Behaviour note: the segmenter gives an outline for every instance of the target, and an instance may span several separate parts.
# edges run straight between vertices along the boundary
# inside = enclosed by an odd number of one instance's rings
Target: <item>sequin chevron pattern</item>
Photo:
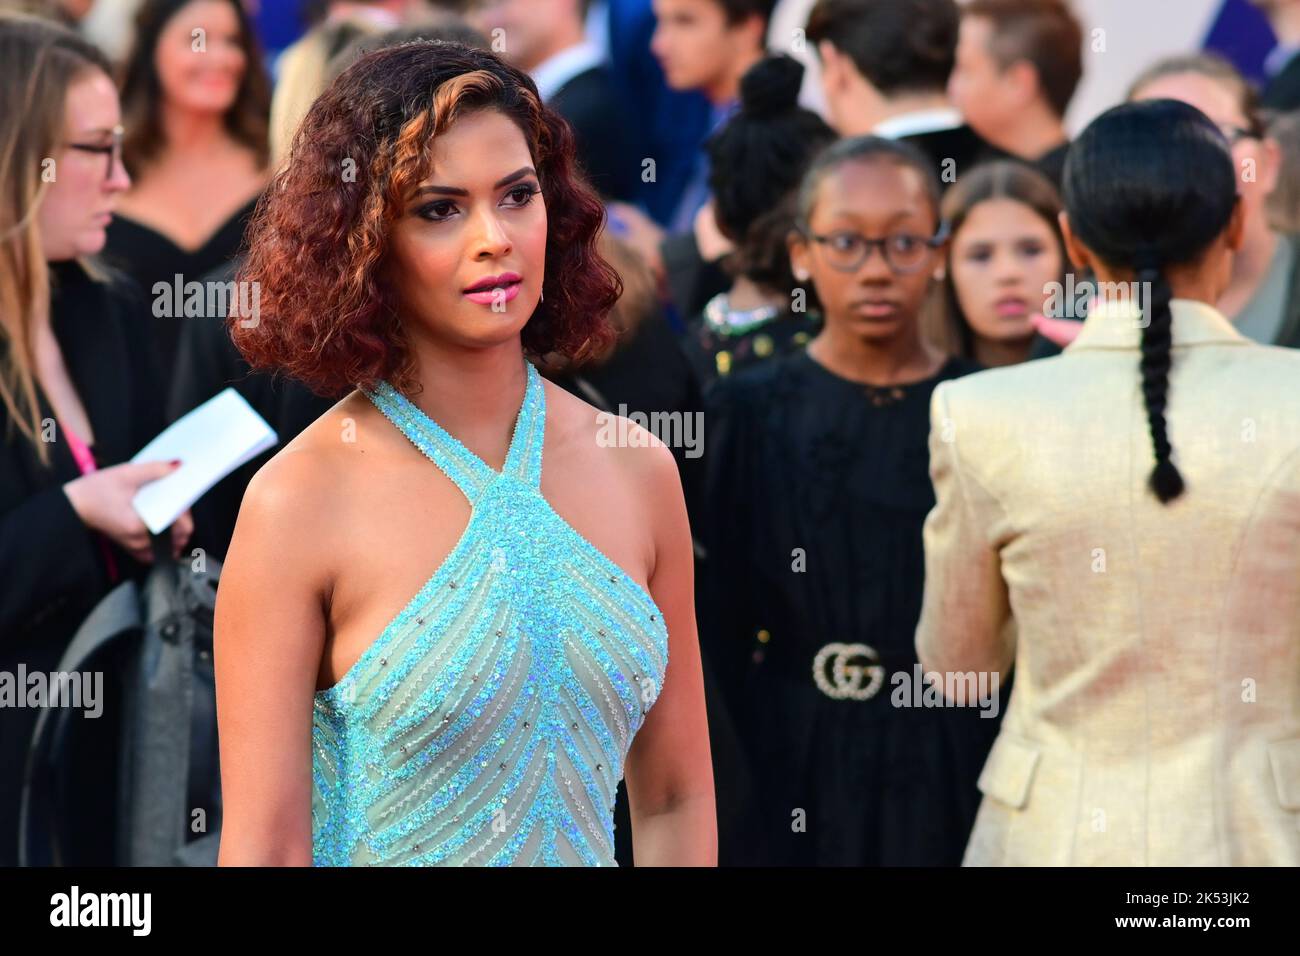
[[[498,474],[387,382],[364,393],[467,497],[473,510],[466,530],[442,564],[336,685],[315,695],[313,716],[313,856],[315,865],[614,865],[613,807],[627,752],[661,688],[667,663],[668,637],[662,614],[646,591],[559,516],[540,493],[545,401],[541,376],[528,364],[527,384],[504,467]]]

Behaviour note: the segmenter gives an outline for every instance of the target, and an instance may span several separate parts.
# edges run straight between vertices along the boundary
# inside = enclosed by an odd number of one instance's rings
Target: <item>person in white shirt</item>
[[[954,182],[958,173],[975,164],[987,148],[948,100],[946,90],[955,62],[960,16],[956,0],[817,0],[808,14],[805,39],[821,61],[821,82],[831,124],[842,137],[872,134],[889,139],[907,139],[931,157],[943,182]]]

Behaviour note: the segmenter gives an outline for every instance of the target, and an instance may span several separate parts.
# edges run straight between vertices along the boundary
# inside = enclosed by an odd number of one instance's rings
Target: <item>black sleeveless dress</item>
[[[107,243],[102,256],[103,260],[131,277],[152,304],[155,300],[155,283],[162,282],[173,288],[178,274],[182,284],[194,281],[204,282],[210,273],[233,260],[241,247],[245,231],[259,197],[254,197],[222,223],[200,246],[192,250],[182,248],[166,235],[120,214],[115,214],[107,230]],[[158,314],[151,308],[150,313],[160,365],[162,395],[169,395],[185,316]]]

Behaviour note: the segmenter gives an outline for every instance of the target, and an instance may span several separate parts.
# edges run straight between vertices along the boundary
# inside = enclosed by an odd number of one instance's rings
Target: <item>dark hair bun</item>
[[[804,71],[803,65],[788,55],[764,57],[747,71],[741,79],[740,89],[741,109],[747,115],[758,117],[776,115],[796,108]]]

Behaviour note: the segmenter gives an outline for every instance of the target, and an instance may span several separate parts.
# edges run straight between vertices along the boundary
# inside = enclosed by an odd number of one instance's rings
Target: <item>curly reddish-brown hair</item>
[[[518,124],[528,142],[547,207],[548,222],[543,299],[522,330],[522,345],[533,356],[557,354],[577,359],[605,348],[613,332],[605,318],[623,290],[617,272],[596,252],[605,209],[576,168],[574,138],[567,121],[541,103],[532,79],[488,52],[455,43],[420,40],[372,52],[355,62],[316,100],[294,136],[289,155],[260,202],[248,231],[249,250],[237,279],[258,284],[259,320],[249,326],[233,312],[226,325],[238,349],[254,368],[284,371],[321,395],[336,396],[384,377],[403,391],[415,387],[414,363],[398,315],[395,294],[380,281],[392,222],[400,216],[409,197],[431,170],[432,141],[459,117],[481,109],[497,109]]]

